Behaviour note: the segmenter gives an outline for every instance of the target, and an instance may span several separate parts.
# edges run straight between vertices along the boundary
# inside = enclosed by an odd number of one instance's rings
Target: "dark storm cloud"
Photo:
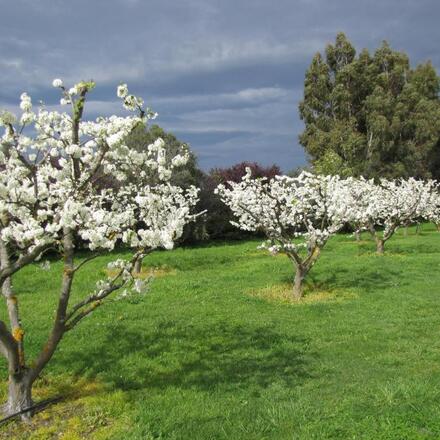
[[[242,160],[256,160],[267,164],[277,162],[286,170],[304,163],[305,157],[296,137],[302,128],[297,111],[297,104],[301,97],[304,73],[314,53],[333,40],[338,31],[343,30],[359,50],[364,47],[373,50],[386,38],[395,49],[406,51],[414,64],[430,59],[438,69],[440,62],[437,48],[440,32],[437,25],[440,9],[439,0],[349,0],[275,0],[271,2],[256,0],[164,0],[160,1],[122,0],[18,0],[12,1],[2,0],[0,19],[0,81],[0,105],[13,109],[22,90],[32,93],[34,100],[43,99],[49,104],[57,104],[57,93],[49,86],[54,77],[61,77],[68,83],[91,78],[98,82],[88,114],[121,112],[115,97],[115,86],[122,81],[127,82],[133,92],[144,97],[160,115],[158,121],[164,128],[172,130],[184,141],[191,144],[204,168],[227,165]]]

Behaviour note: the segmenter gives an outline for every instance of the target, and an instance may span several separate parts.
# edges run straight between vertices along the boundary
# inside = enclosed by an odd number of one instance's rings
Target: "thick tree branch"
[[[113,292],[121,288],[126,283],[120,283],[114,285],[107,289],[105,289],[99,297],[95,298],[89,297],[87,302],[80,307],[85,307],[85,305],[91,305],[86,308],[72,316],[70,320],[66,323],[65,327],[65,331],[69,331],[73,329],[80,321],[95,310],[98,306],[102,305],[102,301]]]
[[[20,362],[18,348],[16,341],[4,322],[0,320],[0,340],[1,352],[6,358],[8,362],[8,368],[10,374],[16,374],[20,369]]]
[[[49,361],[53,355],[65,331],[65,324],[66,312],[70,296],[73,279],[75,271],[74,264],[74,253],[73,232],[70,228],[64,227],[63,232],[64,264],[64,269],[61,289],[56,312],[52,329],[46,344],[34,363],[34,367],[30,370],[30,379],[31,383],[37,378],[44,367]]]
[[[39,255],[43,253],[51,247],[52,247],[52,243],[46,243],[34,247],[32,251],[25,254],[19,257],[15,262],[4,268],[0,269],[0,284],[3,284],[4,281],[23,267],[28,264],[31,263],[37,259]]]
[[[304,260],[303,265],[308,269],[306,270],[310,270],[316,262],[319,257],[322,248],[325,244],[321,246],[316,245],[313,247],[308,255],[308,257]]]
[[[81,320],[92,312],[99,306],[101,305],[103,300],[115,291],[123,287],[127,283],[124,281],[119,281],[123,274],[124,269],[121,269],[110,281],[107,287],[101,291],[90,295],[83,300],[73,306],[65,318],[65,327],[66,331],[70,330]],[[136,261],[151,252],[151,250],[147,251],[143,249],[135,253],[130,261],[130,265],[129,269],[130,273],[133,271]]]

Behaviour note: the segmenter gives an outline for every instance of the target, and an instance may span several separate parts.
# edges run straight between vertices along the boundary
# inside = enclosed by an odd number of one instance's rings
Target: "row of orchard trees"
[[[51,111],[42,106],[34,112],[31,99],[25,92],[21,96],[21,114],[19,118],[8,112],[0,114],[0,121],[5,129],[0,142],[0,283],[10,325],[0,319],[0,353],[7,359],[9,378],[8,398],[4,408],[5,414],[11,414],[32,408],[32,385],[53,355],[62,337],[107,300],[113,292],[121,298],[142,292],[146,287],[141,279],[133,277],[135,265],[147,254],[158,247],[170,249],[182,233],[184,225],[194,217],[190,212],[198,198],[198,190],[191,185],[184,189],[171,183],[171,179],[176,170],[188,161],[188,153],[185,148],[168,155],[163,140],[158,139],[141,152],[128,147],[125,141],[133,131],[156,115],[143,107],[143,100],[130,94],[126,85],[120,85],[116,92],[123,105],[132,115],[124,117],[100,117],[93,121],[82,119],[88,93],[96,86],[93,82],[81,82],[68,89],[57,79],[52,83],[61,93],[61,104],[71,109],[65,112]],[[44,346],[35,359],[28,359],[25,349],[24,330],[19,307],[19,293],[14,290],[12,276],[30,264],[40,260],[49,252],[62,258],[63,266],[55,311]],[[101,280],[88,291],[79,292],[81,299],[73,303],[71,298],[73,281],[87,262],[102,253],[111,251],[118,242],[134,250],[127,260],[117,259],[110,264],[112,276]],[[89,258],[78,257],[76,245],[79,241],[91,251]],[[31,411],[25,411],[24,417],[31,416]]]
[[[316,262],[323,248],[331,236],[350,223],[356,231],[368,230],[374,237],[379,255],[384,252],[384,246],[398,228],[423,219],[439,224],[440,216],[440,197],[438,185],[434,180],[424,181],[414,179],[382,180],[376,184],[371,180],[318,175],[303,172],[297,177],[279,176],[269,179],[253,179],[249,168],[247,173],[239,183],[231,182],[227,185],[218,185],[217,192],[230,208],[236,217],[235,225],[247,231],[261,230],[268,239],[260,246],[274,253],[284,253],[290,258],[295,269],[293,295],[297,300],[303,296],[303,280]]]

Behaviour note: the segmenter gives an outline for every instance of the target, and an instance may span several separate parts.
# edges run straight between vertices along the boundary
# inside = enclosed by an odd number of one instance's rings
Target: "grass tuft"
[[[280,303],[298,306],[316,303],[337,302],[341,302],[354,299],[358,297],[358,295],[347,290],[329,290],[309,288],[306,287],[303,296],[300,300],[295,299],[292,294],[292,285],[290,284],[284,283],[255,290],[249,290],[247,293],[252,296],[271,302]]]
[[[177,275],[177,270],[166,265],[160,266],[152,266],[154,267],[143,266],[140,273],[134,274],[134,278],[147,279],[151,277],[154,278],[160,278],[166,276],[173,276]],[[113,277],[119,272],[114,269],[108,270],[107,268],[106,272],[109,277]]]

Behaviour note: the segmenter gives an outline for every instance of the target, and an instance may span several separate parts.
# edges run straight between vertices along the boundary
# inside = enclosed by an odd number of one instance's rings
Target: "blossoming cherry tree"
[[[347,184],[337,176],[324,176],[302,173],[299,177],[277,176],[269,180],[264,178],[258,179],[252,178],[250,168],[240,183],[230,182],[226,185],[219,185],[217,191],[224,203],[229,206],[237,220],[233,224],[244,230],[252,231],[261,230],[268,239],[260,246],[275,254],[281,252],[289,257],[295,267],[295,276],[292,294],[294,298],[299,300],[303,294],[303,280],[316,262],[329,237],[337,232],[344,224],[350,206],[346,203]]]
[[[53,355],[64,334],[74,328],[83,319],[104,303],[113,292],[119,291],[119,297],[142,293],[147,288],[142,280],[133,278],[132,272],[136,261],[156,248],[170,249],[182,233],[184,225],[193,218],[191,210],[197,201],[197,189],[193,187],[183,190],[170,184],[170,179],[175,168],[185,163],[188,157],[184,150],[170,161],[164,161],[166,154],[163,141],[159,139],[142,152],[131,150],[124,144],[124,140],[138,124],[144,124],[156,115],[144,107],[141,99],[130,94],[125,83],[118,87],[117,94],[126,110],[134,113],[128,116],[99,117],[95,120],[83,120],[83,114],[87,95],[96,85],[92,82],[81,82],[70,88],[65,88],[61,80],[55,79],[52,85],[61,91],[61,104],[70,107],[70,112],[51,111],[43,106],[34,112],[30,98],[25,92],[21,96],[20,108],[22,112],[19,119],[9,112],[0,113],[0,121],[5,129],[0,141],[0,282],[10,324],[0,320],[0,352],[7,360],[9,375],[8,399],[4,409],[7,414],[25,410],[32,406],[32,386]],[[25,332],[19,312],[19,292],[14,291],[13,276],[24,267],[37,261],[49,250],[62,259],[63,267],[58,294],[55,316],[48,315],[50,330],[43,348],[31,363],[25,355],[24,336]],[[126,260],[118,259],[110,264],[112,276],[101,280],[87,292],[81,292],[81,299],[75,303],[71,302],[72,284],[75,277],[86,263],[101,253],[111,251],[118,242],[133,249],[132,256]],[[92,251],[87,258],[77,256],[78,242]],[[35,286],[39,294],[45,295],[45,285]],[[109,187],[101,184],[104,178],[113,182]],[[32,414],[28,410],[23,416],[28,417]]]

